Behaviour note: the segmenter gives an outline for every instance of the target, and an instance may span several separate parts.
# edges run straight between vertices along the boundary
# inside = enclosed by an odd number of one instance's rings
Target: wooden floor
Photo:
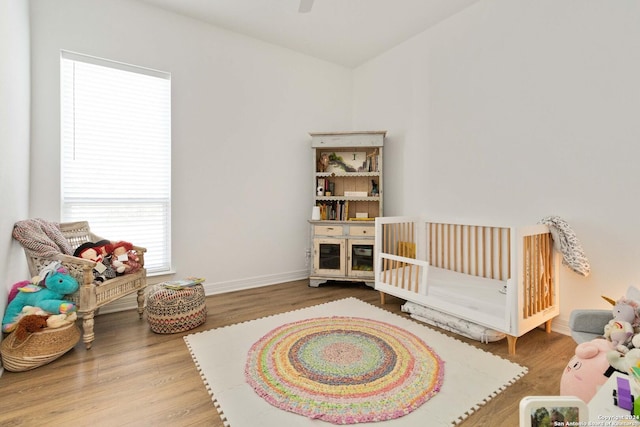
[[[86,350],[81,342],[72,350],[52,363],[27,372],[14,373],[5,371],[0,380],[0,426],[68,425],[79,426],[197,426],[223,427],[222,422],[193,362],[182,337],[187,334],[237,323],[347,297],[353,296],[395,313],[400,313],[401,300],[388,296],[386,305],[381,306],[377,292],[363,285],[341,284],[310,288],[307,281],[298,281],[249,290],[207,297],[208,321],[199,328],[181,334],[161,335],[151,332],[146,321],[139,319],[136,311],[107,314],[96,317],[95,327],[96,339],[91,350]],[[466,342],[527,367],[529,371],[522,379],[510,386],[462,423],[463,427],[478,426],[509,427],[518,426],[518,406],[521,398],[528,395],[558,395],[560,377],[575,348],[572,338],[556,333],[547,334],[542,330],[534,330],[518,340],[516,356],[508,356],[506,340],[495,343],[485,344],[455,336]],[[425,419],[425,426],[432,426]]]

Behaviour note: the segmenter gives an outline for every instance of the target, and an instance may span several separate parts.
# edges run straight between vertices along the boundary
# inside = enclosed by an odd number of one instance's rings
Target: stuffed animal
[[[575,350],[575,354],[568,363],[561,378],[560,385],[560,394],[567,396],[576,396],[588,403],[596,393],[599,387],[605,383],[608,378],[605,374],[610,369],[608,358],[610,352],[620,354],[616,351],[612,351],[614,348],[612,342],[601,338],[598,338],[591,341],[579,344]]]
[[[640,369],[640,348],[633,348],[624,355],[617,351],[611,351],[607,353],[607,358],[612,368],[621,372],[628,374],[630,378],[636,378]],[[635,384],[634,387],[637,387],[637,383],[635,379],[631,381]]]
[[[19,288],[18,292],[12,300],[8,303],[2,323],[2,328],[3,332],[10,332],[14,330],[16,326],[16,321],[25,306],[31,306],[38,307],[51,314],[69,313],[77,310],[75,303],[63,299],[64,296],[72,293],[78,290],[79,285],[76,279],[69,275],[67,270],[58,262],[51,264],[44,269],[40,276],[45,278],[38,284],[30,284]]]
[[[319,160],[317,161],[318,165],[317,166],[318,172],[326,172],[329,162],[329,157],[327,153],[322,153]]]
[[[59,328],[68,324],[75,322],[77,319],[77,312],[73,312],[69,313],[63,313],[56,315],[49,315],[46,321],[47,327],[52,329]]]
[[[133,273],[139,270],[142,266],[139,261],[138,254],[133,250],[133,246],[130,242],[120,241],[115,243],[107,245],[107,251],[111,256],[111,263],[118,275]]]
[[[15,330],[17,330],[22,319],[28,316],[32,316],[43,317],[46,321],[46,327],[54,329],[64,326],[77,320],[77,312],[75,311],[65,313],[57,314],[56,315],[47,313],[38,307],[28,306],[24,306],[20,314],[16,318],[15,322],[17,326]]]
[[[21,311],[14,319],[14,323],[15,323],[19,322],[21,318],[26,316],[29,315],[34,315],[47,316],[48,314],[43,310],[38,307],[28,306],[28,305],[23,307]],[[11,296],[8,301],[14,300]]]
[[[47,328],[47,315],[40,315],[31,314],[24,316],[18,321],[14,332],[18,341],[23,341],[27,338],[29,334],[40,331]]]
[[[74,252],[74,256],[89,260],[95,262],[96,264],[93,269],[94,282],[99,284],[105,281],[116,277],[116,272],[111,264],[111,257],[107,251],[107,247],[111,243],[107,240],[103,240],[96,242],[87,242],[79,246]]]
[[[611,299],[603,296],[603,298],[613,305],[613,314],[614,318],[605,325],[604,330],[604,337],[613,342],[616,349],[622,353],[626,353],[629,349],[632,339],[637,332],[640,326],[640,314],[638,310],[638,303],[632,299],[622,298],[617,301]]]

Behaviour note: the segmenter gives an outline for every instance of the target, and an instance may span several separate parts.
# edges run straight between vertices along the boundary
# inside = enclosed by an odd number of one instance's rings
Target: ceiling
[[[298,13],[300,0],[137,0],[151,5],[209,23],[222,28],[236,32],[351,68],[359,65],[479,1],[475,0],[315,0],[309,13]]]

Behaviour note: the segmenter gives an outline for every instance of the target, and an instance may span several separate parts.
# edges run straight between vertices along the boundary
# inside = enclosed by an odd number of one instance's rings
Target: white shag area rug
[[[419,337],[444,360],[444,379],[440,391],[416,410],[400,418],[380,422],[364,423],[357,425],[400,427],[449,426],[458,424],[480,408],[493,397],[527,373],[526,368],[438,332],[407,318],[386,311],[355,298],[348,298],[216,329],[188,335],[184,338],[213,402],[225,424],[232,427],[262,427],[335,425],[328,422],[312,419],[274,407],[257,394],[245,379],[245,365],[249,351],[254,343],[274,329],[291,322],[321,317],[338,316],[360,317],[388,323],[401,328]]]

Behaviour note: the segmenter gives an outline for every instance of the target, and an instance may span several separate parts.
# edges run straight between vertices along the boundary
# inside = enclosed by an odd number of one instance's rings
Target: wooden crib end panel
[[[518,256],[517,262],[518,314],[519,329],[529,330],[548,321],[559,314],[559,301],[558,280],[559,256],[553,249],[553,241],[548,227],[544,225],[536,225],[522,228],[518,230],[517,250]]]

